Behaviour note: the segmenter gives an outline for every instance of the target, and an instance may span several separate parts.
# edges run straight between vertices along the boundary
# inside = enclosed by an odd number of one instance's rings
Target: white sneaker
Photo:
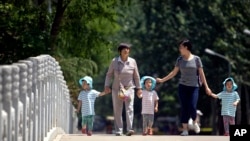
[[[200,133],[200,128],[198,124],[199,123],[195,123],[193,127],[194,127],[195,134],[196,133]]]
[[[189,134],[187,130],[185,130],[179,135],[184,136],[188,136]]]
[[[122,132],[116,132],[116,134],[114,135],[118,136],[122,136],[123,135]]]

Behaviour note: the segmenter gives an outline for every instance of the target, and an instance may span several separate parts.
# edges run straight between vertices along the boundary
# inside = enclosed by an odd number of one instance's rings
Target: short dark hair
[[[179,45],[181,45],[186,46],[189,51],[192,51],[192,45],[190,41],[191,40],[185,39],[183,41],[182,39],[179,43]]]
[[[120,51],[125,48],[129,48],[130,49],[132,45],[127,43],[120,43],[118,47],[118,52],[122,52]]]

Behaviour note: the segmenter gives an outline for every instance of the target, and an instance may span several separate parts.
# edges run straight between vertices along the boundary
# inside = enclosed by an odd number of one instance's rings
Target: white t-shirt
[[[159,100],[159,98],[156,92],[157,91],[152,90],[152,91],[143,90],[142,93],[142,112],[140,113],[145,114],[154,114],[155,101],[158,100]]]

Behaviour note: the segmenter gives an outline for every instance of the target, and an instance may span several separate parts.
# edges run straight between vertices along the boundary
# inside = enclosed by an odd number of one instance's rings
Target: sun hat
[[[93,87],[93,80],[90,76],[86,76],[84,77],[79,80],[79,84],[82,85],[83,81],[87,81],[86,82],[90,87],[91,90]]]
[[[156,79],[150,76],[143,76],[140,81],[140,83],[142,87],[142,89],[145,89],[145,87],[144,83],[146,79],[151,79],[152,83],[151,90],[153,90],[155,88],[156,84]]]
[[[223,82],[224,88],[223,86],[223,91],[226,91],[226,86],[225,86],[227,81],[232,81],[233,85],[232,90],[235,91],[238,87],[236,83],[235,83],[233,78],[231,77],[226,78]]]

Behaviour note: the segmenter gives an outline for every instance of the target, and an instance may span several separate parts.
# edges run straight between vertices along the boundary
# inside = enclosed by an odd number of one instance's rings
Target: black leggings
[[[188,123],[188,121],[190,117],[194,120],[196,119],[196,111],[199,93],[199,87],[195,87],[187,86],[180,84],[179,83],[178,95],[179,93],[179,98],[181,106],[181,123]]]

